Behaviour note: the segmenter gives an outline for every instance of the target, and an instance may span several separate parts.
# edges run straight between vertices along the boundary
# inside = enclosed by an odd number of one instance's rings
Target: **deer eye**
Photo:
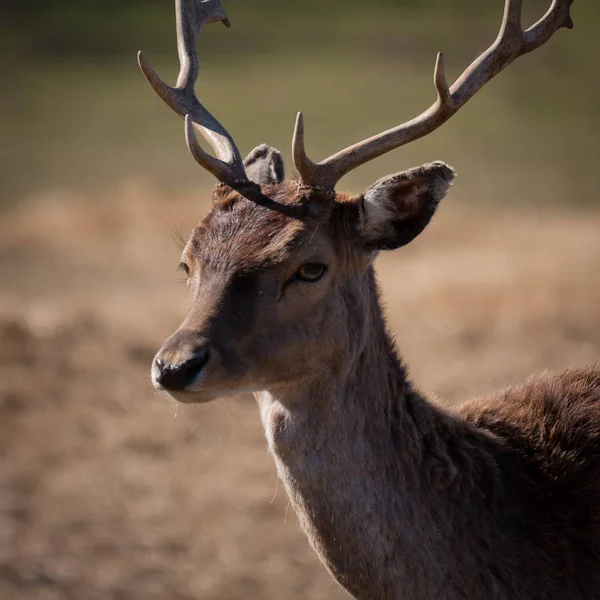
[[[184,262],[182,262],[178,265],[177,270],[178,272],[182,272],[185,273],[186,276],[189,276],[190,270],[189,271],[189,266]]]
[[[304,265],[297,271],[296,275],[296,279],[300,281],[308,282],[313,283],[320,281],[324,276],[327,269],[325,265],[318,263],[309,263]]]

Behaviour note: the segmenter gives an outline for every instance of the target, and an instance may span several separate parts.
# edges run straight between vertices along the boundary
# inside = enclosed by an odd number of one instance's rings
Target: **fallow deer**
[[[195,229],[185,247],[180,267],[187,275],[193,303],[182,325],[163,345],[152,363],[152,383],[183,403],[199,403],[243,391],[255,393],[268,442],[280,476],[312,546],[338,582],[357,599],[600,599],[600,371],[590,369],[534,376],[524,384],[452,409],[442,409],[412,386],[384,320],[373,265],[376,253],[405,246],[424,230],[455,177],[454,170],[439,161],[381,179],[358,197],[335,191],[336,183],[352,169],[435,130],[461,108],[485,83],[520,56],[541,46],[561,27],[571,28],[570,0],[554,0],[546,15],[524,32],[521,26],[521,0],[507,0],[500,35],[487,51],[478,57],[450,88],[446,82],[442,55],[437,57],[434,80],[438,101],[416,118],[314,164],[305,153],[302,115],[298,115],[293,144],[294,164],[301,177],[296,181],[285,179],[281,154],[271,147],[259,145],[244,162],[230,134],[197,100],[194,89],[198,74],[197,40],[201,26],[217,20],[229,24],[219,0],[176,0],[180,72],[176,88],[162,82],[141,53],[139,64],[156,93],[185,120],[186,141],[195,159],[219,180],[211,212]],[[206,154],[195,138],[198,131],[212,147],[216,156]]]

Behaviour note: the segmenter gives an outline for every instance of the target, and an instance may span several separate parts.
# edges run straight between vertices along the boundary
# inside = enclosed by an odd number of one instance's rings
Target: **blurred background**
[[[181,408],[152,391],[148,369],[155,350],[181,320],[188,302],[175,270],[180,258],[176,238],[185,237],[208,210],[212,177],[196,165],[185,148],[182,123],[156,98],[137,69],[136,52],[141,48],[166,82],[176,80],[173,0],[0,0],[0,65],[5,80],[0,95],[0,598],[7,600],[319,598],[345,597],[310,551],[276,477],[253,402],[246,398],[221,401],[208,406]],[[580,0],[573,5],[574,31],[561,30],[547,45],[513,64],[436,133],[358,169],[341,186],[357,193],[382,176],[429,160],[444,159],[458,169],[458,180],[431,227],[410,248],[380,257],[378,265],[389,321],[420,388],[455,401],[519,381],[534,370],[590,364],[600,357],[600,207],[596,164],[600,151],[600,80],[594,76],[600,51],[598,3]],[[198,96],[230,130],[244,154],[263,141],[280,148],[288,159],[295,113],[304,110],[309,153],[315,160],[418,114],[434,100],[432,74],[436,51],[444,50],[449,81],[493,41],[501,20],[503,0],[370,0],[307,0],[297,3],[270,0],[222,0],[234,28],[210,25],[201,34]],[[528,0],[523,23],[532,23],[546,11],[550,0]]]

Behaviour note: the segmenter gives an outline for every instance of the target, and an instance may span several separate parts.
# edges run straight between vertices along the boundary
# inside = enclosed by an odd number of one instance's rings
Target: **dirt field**
[[[152,390],[148,371],[153,353],[185,314],[185,289],[177,284],[178,250],[170,235],[175,223],[185,234],[206,209],[192,198],[166,199],[137,183],[95,197],[47,196],[1,218],[0,229],[0,597],[4,600],[79,600],[318,599],[346,597],[313,555],[298,526],[268,456],[255,406],[250,399],[227,400],[200,407],[179,407]],[[454,400],[516,382],[534,370],[589,364],[600,358],[600,212],[504,212],[457,208],[450,197],[433,225],[413,246],[380,259],[379,266],[389,317],[414,377],[423,389]]]

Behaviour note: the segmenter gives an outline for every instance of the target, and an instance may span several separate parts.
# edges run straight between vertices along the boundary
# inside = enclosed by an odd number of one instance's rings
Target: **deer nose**
[[[194,349],[194,353],[188,358],[176,362],[172,362],[160,354],[154,359],[154,367],[152,371],[152,379],[155,387],[169,391],[183,391],[191,384],[197,380],[209,359],[210,353],[208,345]]]

